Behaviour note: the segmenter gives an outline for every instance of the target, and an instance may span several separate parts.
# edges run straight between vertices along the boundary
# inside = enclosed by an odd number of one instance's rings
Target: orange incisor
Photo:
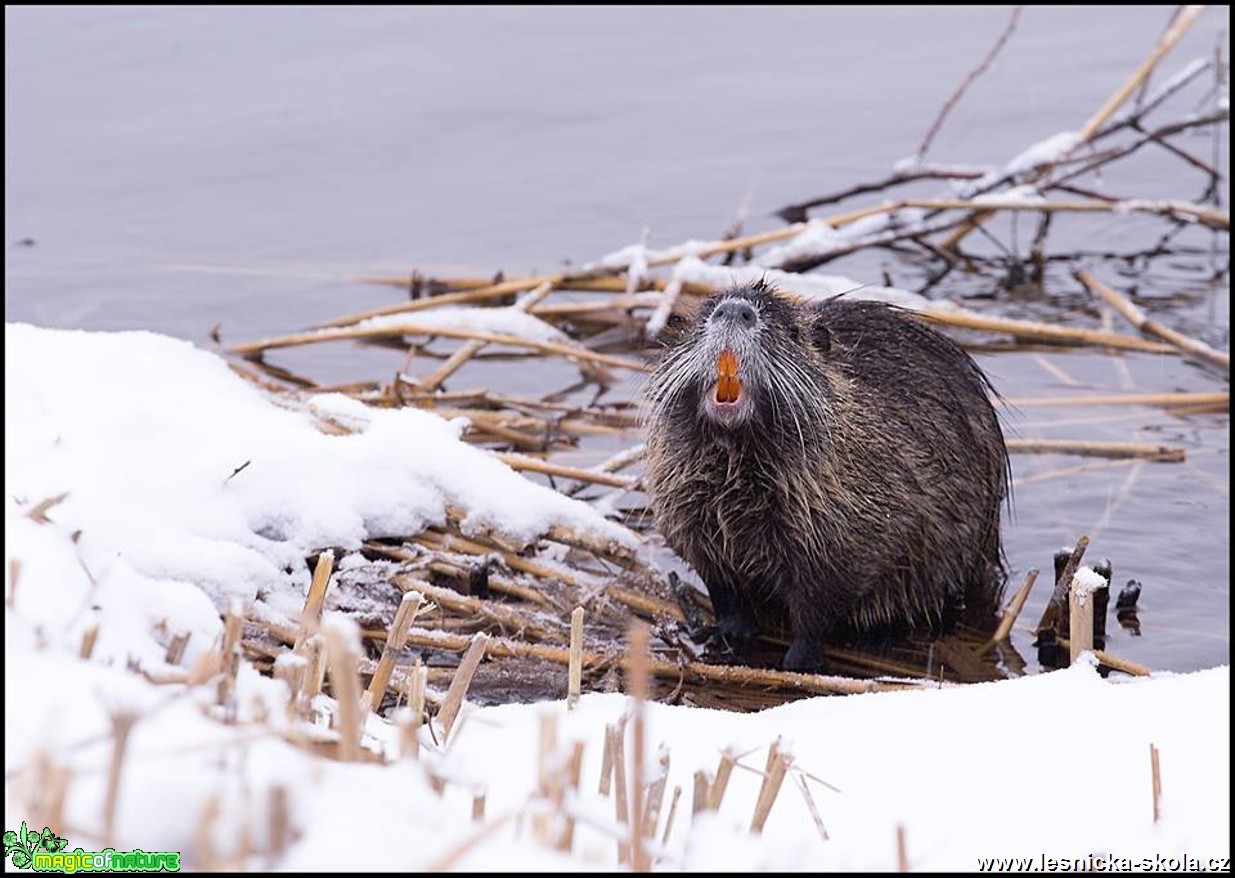
[[[722,403],[737,403],[741,388],[738,376],[738,362],[736,356],[730,349],[726,348],[720,353],[717,363],[716,401]]]

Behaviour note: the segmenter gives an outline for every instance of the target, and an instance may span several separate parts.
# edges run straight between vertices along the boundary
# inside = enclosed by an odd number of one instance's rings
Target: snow
[[[1021,174],[1040,166],[1057,162],[1073,150],[1080,142],[1080,133],[1075,131],[1064,131],[1052,135],[1030,146],[1011,159],[1005,167],[1005,174]]]
[[[949,302],[933,302],[918,294],[898,288],[864,284],[844,275],[800,274],[756,265],[726,266],[707,263],[695,257],[686,257],[676,266],[674,276],[684,281],[710,285],[716,289],[764,281],[780,291],[807,299],[825,300],[845,293],[853,298],[881,301],[916,310],[931,309],[948,310],[954,307]]]
[[[569,342],[569,337],[552,325],[514,306],[498,307],[441,306],[412,313],[399,313],[370,318],[357,324],[355,328],[399,327],[410,324],[427,327],[465,329],[513,336],[534,341]]]
[[[373,410],[338,396],[313,397],[302,411],[277,406],[211,354],[155,334],[63,332],[10,324],[6,326],[5,830],[46,812],[48,766],[69,771],[60,833],[72,848],[184,852],[184,868],[313,869],[599,870],[617,867],[613,802],[597,792],[604,730],[632,709],[622,694],[586,693],[573,712],[561,702],[465,709],[444,747],[422,728],[420,759],[398,759],[398,729],[370,714],[362,743],[376,761],[341,764],[296,741],[328,738],[332,699],[318,695],[313,727],[289,720],[287,687],[241,662],[234,722],[225,722],[213,685],[154,684],[171,633],[194,631],[182,669],[191,667],[220,635],[219,609],[235,598],[251,609],[258,590],[294,613],[304,600],[306,555],[329,545],[345,552],[367,536],[407,532],[442,517],[448,501],[501,530],[528,535],[552,521],[626,538],[590,508],[534,484],[458,439],[460,426],[421,412]],[[981,857],[1094,859],[1229,856],[1229,668],[1104,680],[1084,658],[1069,670],[965,687],[800,700],[752,715],[654,703],[646,706],[646,778],[656,777],[661,752],[670,759],[658,843],[675,786],[682,789],[676,819],[654,865],[672,870],[895,869],[898,827],[913,870],[975,870]],[[557,725],[551,764],[561,765],[573,741],[584,742],[582,781],[557,810],[537,795],[539,740],[547,716]],[[793,762],[761,835],[748,831],[768,747],[777,740]],[[691,816],[695,771],[713,771],[726,748],[742,755],[719,812]],[[112,835],[103,837],[114,716],[138,716],[124,753]],[[538,842],[536,814],[558,827],[565,813],[578,819],[572,852],[553,851]],[[288,846],[270,851],[273,803],[286,795]],[[1161,820],[1153,821],[1149,744],[1161,753]],[[345,421],[358,432],[325,436],[313,424],[322,415]],[[77,654],[83,631],[97,622],[98,642],[88,661]],[[806,784],[830,838],[821,839],[799,785]],[[472,821],[472,800],[485,794],[484,823]],[[36,503],[68,493],[32,518]],[[447,780],[439,796],[429,775]]]

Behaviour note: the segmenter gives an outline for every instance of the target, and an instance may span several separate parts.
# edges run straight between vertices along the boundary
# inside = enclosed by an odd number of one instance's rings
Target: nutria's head
[[[824,402],[818,356],[828,348],[827,329],[815,326],[809,312],[775,294],[771,288],[761,282],[724,291],[709,298],[689,328],[665,354],[650,377],[646,393],[651,407],[652,428],[693,435],[725,435],[751,430],[768,431],[785,430],[797,440],[807,423],[819,419]]]

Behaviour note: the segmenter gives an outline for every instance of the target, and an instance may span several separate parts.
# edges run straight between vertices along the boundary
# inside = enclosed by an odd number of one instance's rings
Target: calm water
[[[749,230],[775,226],[768,215],[781,205],[883,175],[893,162],[912,153],[944,100],[987,50],[1008,18],[1008,8],[541,8],[69,9],[9,7],[5,12],[5,318],[61,327],[153,329],[202,342],[215,323],[234,341],[285,331],[337,314],[391,301],[392,291],[345,282],[356,273],[542,271],[591,259],[649,234],[653,246],[720,234],[751,191]],[[1225,414],[1181,417],[1148,410],[1025,408],[1007,418],[1012,435],[1172,442],[1190,449],[1184,466],[1115,464],[1060,457],[1018,457],[1016,505],[1008,527],[1009,558],[1017,570],[1049,564],[1052,551],[1089,531],[1095,556],[1113,559],[1118,585],[1132,576],[1144,582],[1141,637],[1115,633],[1110,650],[1158,668],[1187,669],[1229,662],[1229,420]],[[1000,163],[1050,133],[1079,127],[1148,53],[1171,8],[1030,8],[997,63],[955,110],[930,153],[941,162]],[[1172,358],[1107,358],[1087,351],[984,355],[982,363],[1006,396],[1042,396],[1077,388],[1094,392],[1227,389],[1227,382]],[[1140,281],[1171,297],[1169,321],[1226,347],[1230,281],[1210,279],[1226,250],[1216,256],[1158,260]],[[1130,172],[1115,168],[1099,187],[1118,194],[1198,198],[1205,182],[1166,155],[1147,155]],[[1161,228],[1108,219],[1062,226],[1053,240],[1062,249],[1136,249]],[[374,377],[356,348],[337,347],[287,355],[323,379]],[[1168,72],[1212,51],[1230,11],[1212,8],[1163,65]],[[835,269],[864,280],[912,278],[885,253],[867,253],[839,263]],[[1065,305],[1078,288],[1062,269],[1046,291]],[[985,281],[957,281],[939,295],[984,293]],[[1024,618],[1035,622],[1049,589],[1040,584]],[[1214,141],[1195,137],[1188,148],[1212,161]]]

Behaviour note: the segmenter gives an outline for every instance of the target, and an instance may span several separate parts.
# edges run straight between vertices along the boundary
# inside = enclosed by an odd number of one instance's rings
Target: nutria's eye
[[[830,350],[831,344],[830,330],[822,323],[817,321],[812,324],[811,333],[812,340],[818,349],[822,352],[826,352]]]

